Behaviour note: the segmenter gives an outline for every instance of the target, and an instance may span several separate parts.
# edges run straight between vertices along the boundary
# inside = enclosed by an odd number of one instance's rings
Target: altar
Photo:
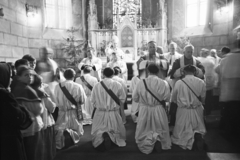
[[[127,62],[134,62],[139,58],[142,51],[146,51],[147,47],[146,48],[148,41],[155,41],[157,44],[157,46],[162,46],[165,50],[167,47],[167,25],[166,12],[165,0],[159,0],[158,7],[158,18],[155,25],[152,25],[150,19],[147,23],[143,23],[141,19],[140,8],[136,9],[137,10],[130,9],[131,5],[130,1],[128,1],[124,15],[122,13],[120,8],[115,9],[116,15],[115,22],[109,27],[104,26],[100,28],[99,23],[97,17],[97,8],[95,0],[89,0],[88,24],[89,28],[88,32],[88,36],[91,44],[96,50],[98,57],[104,57],[105,55],[104,51],[108,43],[113,40],[113,36],[117,36],[119,40],[119,45],[118,47],[122,49],[125,54],[124,59]]]

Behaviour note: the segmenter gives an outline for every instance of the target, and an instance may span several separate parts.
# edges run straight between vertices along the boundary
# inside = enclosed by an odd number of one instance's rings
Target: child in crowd
[[[45,92],[43,88],[42,77],[36,74],[35,76],[34,74],[34,81],[31,85],[32,87],[36,92],[39,98],[41,98],[42,104],[44,106],[44,110],[42,115],[41,116],[43,120],[44,126],[42,130],[43,130],[44,136],[43,135],[44,139],[44,160],[52,160],[54,157],[56,152],[55,135],[54,130],[54,126],[55,122],[51,113],[53,113],[56,107],[56,105],[51,99],[49,95]]]
[[[23,139],[26,153],[27,159],[32,160],[44,160],[44,156],[43,154],[44,152],[43,133],[42,129],[44,126],[41,115],[43,112],[44,108],[41,102],[41,100],[38,96],[34,89],[33,89],[29,86],[33,81],[33,77],[34,71],[30,68],[26,66],[19,66],[17,69],[17,75],[16,84],[12,91],[12,92],[16,98],[17,101],[28,110],[33,120],[33,122],[31,126],[26,129],[22,131]]]
[[[36,65],[36,59],[32,56],[33,55],[27,54],[23,56],[22,59],[27,60],[29,63],[29,67],[32,67],[30,68],[35,69]]]

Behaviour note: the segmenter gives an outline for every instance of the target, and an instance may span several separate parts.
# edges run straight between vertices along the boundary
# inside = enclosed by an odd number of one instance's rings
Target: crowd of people
[[[57,64],[51,57],[53,53],[52,49],[44,47],[40,51],[42,58],[38,61],[30,55],[25,55],[12,66],[5,62],[0,62],[0,96],[3,103],[1,110],[1,159],[42,160],[52,160],[56,153],[56,149],[64,149],[79,142],[84,132],[83,125],[92,125],[91,135],[93,147],[99,151],[107,151],[114,145],[121,147],[126,146],[126,130],[124,125],[128,123],[124,111],[127,107],[127,68],[119,47],[109,50],[107,63],[103,64],[101,60],[95,56],[94,48],[88,48],[86,57],[79,63],[78,68],[81,72],[79,76],[76,76],[76,71],[70,68],[64,69],[58,68]],[[194,46],[190,44],[185,47],[182,54],[177,52],[177,44],[172,41],[169,45],[170,52],[164,54],[162,46],[156,46],[156,42],[150,41],[148,45],[148,53],[140,57],[136,64],[136,74],[131,80],[129,90],[132,94],[131,118],[136,125],[135,141],[141,153],[150,154],[154,149],[158,152],[171,149],[173,143],[184,149],[201,151],[205,150],[204,135],[207,133],[204,118],[210,114],[214,106],[222,106],[220,127],[228,133],[234,133],[239,134],[239,117],[240,87],[239,83],[240,77],[240,55],[238,50],[235,54],[227,47],[223,47],[220,52],[221,59],[215,49],[201,49],[199,58],[194,56]]]

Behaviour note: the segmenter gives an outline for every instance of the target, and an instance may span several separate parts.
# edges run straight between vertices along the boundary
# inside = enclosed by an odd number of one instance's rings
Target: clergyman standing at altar
[[[82,70],[84,69],[84,65],[88,65],[92,67],[93,70],[91,71],[90,75],[91,75],[97,78],[98,81],[101,81],[101,73],[102,65],[102,61],[101,59],[96,57],[94,48],[90,47],[88,47],[87,52],[87,57],[82,60],[79,64],[78,66],[79,70],[83,71]]]
[[[155,63],[158,67],[160,71],[159,72],[157,76],[162,79],[165,79],[166,78],[164,74],[168,69],[168,62],[164,59],[162,59],[158,58],[156,51],[156,42],[152,41],[151,41],[149,42],[148,43],[148,53],[145,55],[141,57],[140,58],[136,63],[137,63],[137,69],[139,69],[139,65],[141,61],[146,60],[148,61],[148,66],[151,63]],[[148,72],[146,75],[147,78],[148,74]]]

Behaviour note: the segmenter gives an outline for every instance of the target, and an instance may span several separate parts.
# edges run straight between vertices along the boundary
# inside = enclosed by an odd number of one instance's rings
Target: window
[[[207,12],[207,6],[208,0],[186,0],[186,27],[191,27],[204,25],[206,24]]]
[[[121,38],[122,42],[121,40],[122,47],[133,47],[133,34],[132,30],[128,27],[125,27],[122,32],[121,34],[123,34],[121,36],[122,40]]]
[[[117,26],[117,14],[119,14],[119,18],[120,22],[120,24],[127,13],[130,18],[130,20],[134,23],[136,16],[135,16],[137,13],[137,22],[138,26],[140,25],[141,15],[141,9],[142,5],[141,0],[113,0],[113,25],[115,29]]]
[[[46,27],[51,28],[69,29],[72,25],[72,11],[71,0],[45,0],[45,19]]]

